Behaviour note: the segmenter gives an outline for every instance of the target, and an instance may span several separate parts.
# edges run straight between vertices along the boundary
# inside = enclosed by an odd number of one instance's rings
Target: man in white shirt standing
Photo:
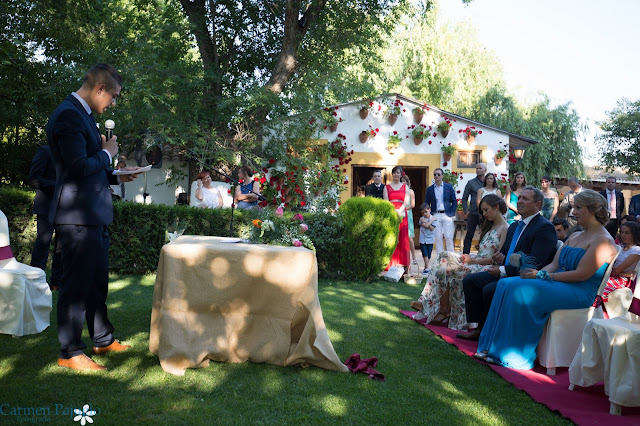
[[[427,188],[425,196],[425,203],[429,205],[433,216],[436,217],[434,235],[435,233],[435,246],[438,253],[444,250],[443,245],[443,237],[446,241],[446,247],[447,251],[454,252],[454,244],[453,240],[454,232],[454,226],[453,217],[455,216],[457,207],[457,201],[454,190],[452,185],[443,181],[444,171],[440,168],[434,169],[434,184]]]

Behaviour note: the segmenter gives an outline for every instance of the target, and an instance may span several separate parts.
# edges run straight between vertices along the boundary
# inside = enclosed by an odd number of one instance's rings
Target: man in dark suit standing
[[[61,346],[58,365],[78,370],[105,370],[82,352],[87,347],[81,338],[85,318],[93,346],[93,354],[126,350],[130,346],[120,344],[113,336],[113,327],[108,318],[106,302],[108,289],[108,260],[109,238],[106,226],[112,222],[113,215],[110,185],[131,180],[135,175],[114,176],[111,166],[113,157],[117,154],[118,148],[115,136],[108,140],[100,135],[92,111],[101,114],[115,105],[123,84],[119,74],[113,67],[99,63],[87,73],[79,90],[66,98],[52,114],[46,128],[47,137],[56,169],[56,183],[50,213],[50,219],[55,227],[62,253],[62,278],[64,285],[60,288],[57,306],[58,335]]]
[[[523,219],[512,223],[508,230],[506,239],[500,251],[493,256],[493,265],[488,271],[467,275],[463,280],[467,318],[467,323],[478,323],[478,327],[470,333],[459,333],[456,337],[468,340],[478,340],[483,326],[488,314],[498,281],[502,277],[519,275],[519,269],[510,264],[510,255],[517,252],[521,252],[534,258],[537,264],[536,270],[551,263],[556,252],[557,236],[554,226],[540,214],[544,197],[541,191],[531,186],[523,188],[517,202],[517,209]]]
[[[631,197],[631,198],[628,210],[628,214],[634,216],[637,220],[640,216],[640,194]]]
[[[31,162],[29,178],[29,184],[35,188],[35,192],[33,212],[37,217],[37,234],[31,257],[31,266],[37,267],[44,270],[49,256],[49,251],[54,229],[53,223],[49,221],[49,211],[56,181],[56,172],[49,146],[40,146]],[[54,255],[52,261],[52,274],[50,282],[50,286],[52,290],[57,290],[61,284],[61,254],[57,244],[57,234],[54,240]]]
[[[436,228],[434,229],[436,252],[438,253],[444,250],[443,245],[443,236],[446,241],[446,247],[447,251],[454,252],[454,245],[453,241],[454,231],[454,223],[452,218],[456,213],[458,203],[456,198],[454,189],[452,185],[443,181],[444,171],[440,168],[434,169],[434,184],[427,188],[425,196],[425,203],[430,206],[432,215],[436,218],[435,224]]]
[[[605,227],[612,237],[615,239],[618,229],[618,223],[623,214],[625,206],[624,196],[621,192],[615,189],[616,183],[616,178],[611,176],[606,179],[606,189],[600,192],[600,193],[607,201],[609,208],[610,218],[609,222],[605,226]]]
[[[374,197],[383,199],[383,192],[384,186],[382,183],[382,175],[380,170],[375,170],[372,175],[373,183],[369,184],[365,187],[365,195]]]

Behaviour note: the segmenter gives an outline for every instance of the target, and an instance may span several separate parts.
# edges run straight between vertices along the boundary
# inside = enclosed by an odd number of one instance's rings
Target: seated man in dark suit
[[[519,275],[519,268],[510,265],[509,258],[512,253],[521,252],[534,258],[538,269],[552,262],[556,252],[557,236],[554,226],[540,214],[544,197],[541,191],[531,186],[523,188],[517,202],[517,209],[523,220],[512,223],[508,230],[506,239],[500,251],[493,256],[494,266],[487,271],[468,275],[463,279],[463,288],[465,296],[467,319],[469,323],[478,323],[478,327],[470,333],[458,333],[457,337],[467,340],[478,340],[489,311],[498,280],[502,277]]]
[[[634,216],[637,220],[640,216],[640,194],[636,195],[635,195],[631,198],[628,210],[628,214]]]
[[[384,186],[382,183],[382,175],[380,170],[375,170],[372,176],[373,182],[365,187],[365,195],[379,198],[383,199],[383,192]]]

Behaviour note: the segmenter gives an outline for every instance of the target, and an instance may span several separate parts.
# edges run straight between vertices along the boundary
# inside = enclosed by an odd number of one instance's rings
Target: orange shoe
[[[117,340],[113,340],[115,341],[111,344],[107,346],[103,347],[93,347],[93,354],[99,355],[102,354],[109,352],[119,352],[124,351],[130,348],[132,346],[128,345],[124,345],[122,344]]]
[[[67,359],[58,358],[58,364],[59,366],[68,368],[79,371],[90,370],[107,370],[107,368],[100,365],[94,362],[91,358],[84,354],[81,354],[71,358]]]

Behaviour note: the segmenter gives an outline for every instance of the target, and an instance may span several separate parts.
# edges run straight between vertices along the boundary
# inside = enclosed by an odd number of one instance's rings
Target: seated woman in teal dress
[[[558,309],[573,309],[588,308],[593,302],[607,266],[618,253],[613,240],[603,225],[609,221],[607,202],[604,197],[592,190],[584,190],[574,198],[574,214],[578,223],[583,227],[585,231],[574,233],[556,255],[553,261],[539,271],[531,269],[521,271],[520,277],[503,278],[498,283],[488,316],[480,337],[476,358],[492,363],[516,369],[532,369],[536,356],[536,349],[551,311]]]

